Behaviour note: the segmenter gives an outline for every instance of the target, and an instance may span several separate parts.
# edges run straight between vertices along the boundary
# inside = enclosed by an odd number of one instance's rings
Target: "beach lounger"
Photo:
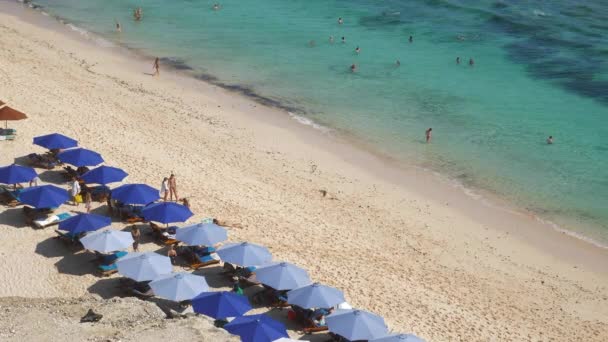
[[[11,141],[15,139],[15,135],[0,135],[0,141]]]
[[[60,213],[60,214],[48,216],[48,217],[33,220],[33,225],[37,228],[44,228],[52,225],[57,224],[73,216],[75,216],[69,213]]]
[[[7,129],[0,128],[0,136],[7,136],[11,135],[13,136],[17,134],[17,133],[16,129],[6,128]]]
[[[189,266],[192,269],[198,269],[203,267],[220,263],[219,255],[218,257],[217,254],[213,253],[213,254],[204,255],[194,254],[194,258],[190,259],[188,259],[189,263],[188,267]]]
[[[252,302],[256,304],[261,304],[266,305],[270,307],[281,308],[291,306],[287,302],[287,297],[285,293],[287,291],[277,291],[269,287],[264,286],[264,290],[255,294],[252,298]]]
[[[34,153],[32,153],[27,156],[30,166],[44,168],[50,170],[61,164],[59,162],[48,155],[41,155]]]
[[[169,233],[171,227],[169,228],[163,228],[151,222],[149,223],[152,231],[152,234],[158,244],[169,246],[167,245],[174,245],[179,243],[179,241],[175,239],[175,235]]]
[[[98,265],[97,268],[101,275],[102,276],[108,276],[118,272],[117,264],[113,263],[109,265]]]
[[[80,242],[80,237],[83,235],[79,234],[73,234],[69,232],[63,232],[58,230],[54,230],[58,236],[54,238],[59,239],[67,243],[74,244],[79,244]]]
[[[96,258],[94,262],[104,265],[109,265],[115,262],[119,259],[127,255],[129,253],[125,251],[117,251],[110,254],[106,254],[97,252],[95,252]]]
[[[9,190],[8,188],[4,187],[0,187],[0,203],[1,203],[10,207],[15,207],[21,204],[19,197],[21,191],[20,189],[14,190]]]

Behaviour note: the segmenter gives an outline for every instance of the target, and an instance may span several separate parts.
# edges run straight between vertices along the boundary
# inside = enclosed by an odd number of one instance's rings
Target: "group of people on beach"
[[[169,177],[163,178],[160,189],[160,195],[163,200],[167,201],[168,196],[170,201],[173,201],[175,196],[175,201],[179,201],[179,197],[177,192],[176,177],[172,172]]]

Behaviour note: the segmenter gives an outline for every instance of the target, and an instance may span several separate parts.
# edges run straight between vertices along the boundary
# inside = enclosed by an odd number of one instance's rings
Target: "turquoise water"
[[[341,132],[352,134],[384,153],[446,173],[468,186],[489,189],[570,229],[608,243],[608,1],[546,1],[394,0],[222,1],[220,11],[212,11],[213,1],[161,0],[36,0],[43,10],[111,40],[157,57],[202,79],[209,80],[282,107]],[[132,10],[141,5],[145,17],[140,23],[132,20]],[[432,145],[424,144],[424,130],[432,126],[434,134]],[[121,21],[123,33],[114,32],[114,20]],[[544,143],[548,135],[555,136],[555,145]],[[352,74],[348,67],[355,62],[359,70]],[[474,58],[475,66],[469,67],[468,58]],[[344,25],[337,24],[338,16],[344,18]],[[358,46],[362,49],[358,56],[353,50]],[[459,66],[455,61],[458,55],[462,61]]]

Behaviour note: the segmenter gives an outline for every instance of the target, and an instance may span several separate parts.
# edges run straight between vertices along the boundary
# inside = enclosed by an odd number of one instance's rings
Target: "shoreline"
[[[170,61],[163,69],[180,76],[202,82],[212,86],[217,86],[235,95],[240,96],[259,104],[282,112],[307,129],[313,128],[323,134],[330,133],[338,140],[353,145],[353,148],[362,150],[399,169],[405,169],[414,168],[426,173],[427,184],[437,182],[452,189],[460,189],[462,195],[474,201],[478,201],[481,207],[487,207],[522,217],[531,217],[541,229],[549,228],[559,233],[584,242],[599,248],[608,250],[608,244],[597,240],[581,232],[564,227],[565,222],[577,222],[576,218],[563,217],[563,222],[559,223],[543,217],[542,214],[526,208],[517,206],[511,201],[488,189],[467,186],[453,177],[442,173],[441,170],[430,169],[421,165],[412,164],[398,158],[379,152],[372,146],[362,141],[353,134],[320,124],[305,116],[305,109],[290,107],[283,104],[278,100],[266,97],[257,93],[246,86],[224,83],[211,74],[194,73],[194,69],[189,65],[179,61]],[[150,61],[155,58],[120,42],[108,40],[109,38],[77,26],[60,17],[43,12],[44,8],[30,1],[13,0],[14,4],[23,6],[27,10],[32,10],[45,16],[52,21],[59,23],[60,27],[44,27],[55,30],[62,27],[71,29],[62,33],[73,36],[102,49],[110,49],[134,57],[142,62]],[[113,46],[104,46],[99,43],[99,39],[111,44]],[[593,228],[586,228],[587,233],[593,229],[602,229],[598,226]],[[31,18],[33,24],[41,25],[41,22],[36,23],[36,18]],[[168,60],[176,57],[168,56],[160,58]]]
[[[83,131],[78,130],[78,118],[100,119],[89,113],[78,114],[78,101],[87,106],[96,97],[95,93],[61,108],[69,117],[51,122],[43,109],[47,101],[53,110],[61,100],[45,99],[30,105],[20,91],[9,91],[7,100],[31,114],[32,118],[14,125],[26,134],[12,145],[0,145],[3,152],[2,162],[33,148],[25,138],[44,129],[64,129],[107,157],[109,165],[121,166],[136,157],[132,180],[157,182],[156,170],[168,162],[164,155],[143,156],[146,147],[169,151],[191,162],[178,166],[181,179],[188,177],[205,201],[196,205],[199,213],[218,213],[230,218],[268,226],[251,231],[247,229],[234,231],[236,238],[253,238],[269,246],[278,256],[306,264],[316,279],[334,284],[345,282],[353,303],[386,315],[387,322],[398,330],[419,331],[438,340],[454,340],[453,327],[464,322],[448,321],[433,327],[446,327],[450,332],[432,331],[431,315],[445,305],[444,295],[464,302],[457,282],[471,278],[468,289],[481,291],[478,306],[468,307],[462,302],[469,323],[484,316],[485,296],[498,301],[498,307],[505,310],[510,296],[518,299],[517,305],[529,305],[518,293],[549,295],[537,281],[539,276],[566,294],[576,293],[568,287],[570,282],[606,294],[606,290],[596,288],[606,276],[607,251],[556,231],[525,212],[515,212],[486,206],[431,172],[374,154],[343,136],[324,133],[296,122],[282,110],[266,107],[225,89],[164,70],[158,80],[142,75],[143,61],[128,58],[106,48],[96,47],[84,38],[60,29],[50,33],[41,23],[32,28],[18,26],[17,32],[46,32],[35,43],[74,57],[62,63],[76,71],[75,60],[82,60],[82,75],[89,75],[91,82],[113,82],[109,94],[137,94],[148,102],[158,93],[168,96],[163,101],[176,108],[175,119],[155,122],[162,117],[139,104],[129,104],[129,95],[115,101],[142,121],[140,126],[125,126],[129,135],[108,136],[98,141],[92,125],[104,125],[103,120],[82,123]],[[409,322],[375,294],[395,294],[389,285],[380,284],[376,278],[380,270],[407,278],[424,279],[427,273],[438,274],[425,286],[424,298],[441,297],[409,308],[417,312]],[[200,123],[214,125],[209,134],[241,148],[225,152],[177,145],[163,136],[150,140],[145,131],[153,122],[176,135],[191,136]],[[334,261],[338,254],[327,254],[334,243],[370,254],[371,271],[358,263],[359,254]],[[583,302],[594,310],[575,311],[585,322],[590,321],[584,312],[598,312],[593,320],[607,322],[607,314],[586,298]],[[499,286],[502,273],[514,276],[517,286],[502,299]],[[411,283],[397,293],[407,301],[422,289]],[[110,146],[119,138],[132,139],[130,154]],[[204,172],[206,167],[216,171],[218,161],[225,164],[235,174],[219,175]],[[329,261],[306,252],[306,245],[318,247]],[[69,80],[58,85],[62,92],[75,92]],[[340,273],[340,268],[355,268],[358,278]],[[8,25],[25,20],[1,13]],[[131,119],[117,112],[110,118],[118,123]],[[265,164],[258,170],[243,162],[249,159]],[[253,184],[269,192],[248,192],[246,184]],[[374,234],[361,225],[366,222],[382,229]],[[557,305],[565,308],[572,298],[563,295]],[[406,265],[407,274],[401,274],[391,263]],[[202,104],[211,115],[202,117],[197,110]],[[329,198],[317,198],[319,189],[327,190]],[[502,326],[505,313],[489,326]],[[299,234],[304,234],[314,241],[296,241]],[[499,277],[480,288],[474,283]],[[485,331],[474,336],[501,336]],[[98,110],[107,106],[102,103],[93,105]],[[220,191],[208,193],[207,186]],[[50,64],[63,64],[57,60],[50,60]],[[74,79],[76,88],[83,81]],[[15,88],[27,86],[16,82]],[[212,142],[200,141],[205,147]]]

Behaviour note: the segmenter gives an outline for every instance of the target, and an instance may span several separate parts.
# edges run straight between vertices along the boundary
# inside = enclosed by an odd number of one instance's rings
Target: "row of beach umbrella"
[[[118,273],[139,282],[149,280],[149,285],[157,296],[176,301],[191,300],[194,311],[218,319],[236,317],[223,328],[241,337],[242,341],[289,341],[284,325],[265,315],[245,315],[251,308],[247,297],[231,292],[211,292],[204,277],[184,272],[172,273],[173,269],[170,258],[153,252],[141,253],[130,253],[116,261]],[[312,282],[306,270],[287,262],[272,262],[272,256],[268,248],[247,242],[225,244],[216,251],[222,261],[244,267],[254,266],[257,281],[279,291],[287,291],[287,303],[307,309],[332,308],[345,301],[343,293],[338,289]],[[382,317],[365,311],[353,309],[344,310],[338,309],[326,317],[329,330],[350,340],[364,340],[384,342],[418,342],[423,341],[413,335],[399,334],[390,335]],[[134,241],[129,232],[100,229],[111,225],[111,218],[99,215],[82,213],[60,223],[59,228],[72,234],[88,233],[80,240],[86,249],[104,253],[114,252],[128,248]],[[168,224],[187,221],[193,214],[187,207],[173,202],[152,203],[159,199],[159,191],[145,184],[124,184],[111,191],[112,199],[128,204],[144,206],[142,214],[146,220]],[[34,144],[51,149],[68,149],[57,154],[60,161],[76,166],[94,166],[103,163],[103,158],[96,152],[77,147],[77,141],[58,133],[34,138]],[[227,240],[227,230],[213,223],[198,223],[176,230],[176,239],[190,246],[212,246]],[[45,185],[24,189],[20,194],[20,202],[39,208],[57,207],[69,199],[67,191],[52,185]],[[82,178],[85,182],[104,185],[124,180],[128,173],[118,168],[107,166],[100,166],[84,174]],[[0,168],[0,183],[11,184],[27,182],[38,176],[32,168],[15,165]]]

